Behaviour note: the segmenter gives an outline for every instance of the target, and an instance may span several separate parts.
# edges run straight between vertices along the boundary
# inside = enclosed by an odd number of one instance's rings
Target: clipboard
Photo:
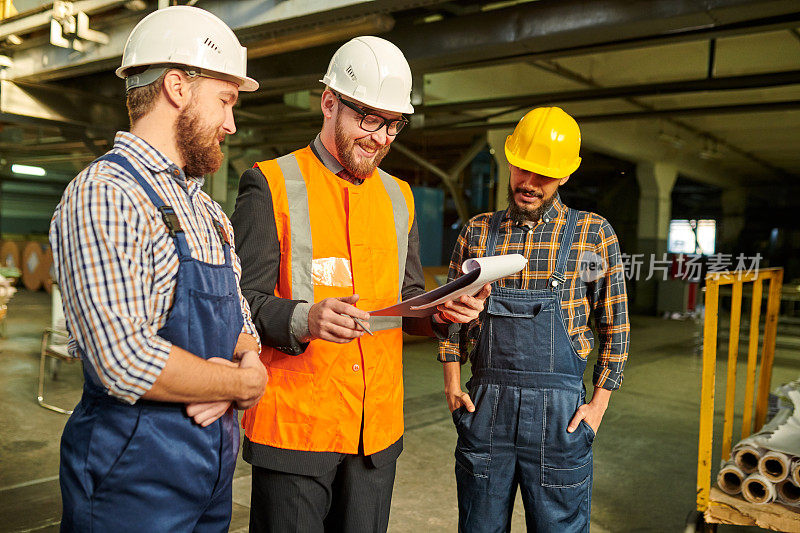
[[[473,295],[478,293],[484,285],[520,272],[529,261],[520,254],[509,254],[488,257],[467,259],[462,265],[463,275],[442,286],[392,306],[369,312],[371,316],[391,316],[422,317],[429,316],[437,312],[437,306],[457,298],[465,294]]]

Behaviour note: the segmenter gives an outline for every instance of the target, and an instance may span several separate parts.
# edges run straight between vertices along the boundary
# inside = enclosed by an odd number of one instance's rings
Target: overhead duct
[[[384,33],[392,29],[394,25],[394,20],[391,16],[379,14],[372,14],[345,21],[337,21],[294,32],[288,32],[254,42],[246,42],[248,59],[254,59],[332,43],[337,43],[359,35],[368,35]]]

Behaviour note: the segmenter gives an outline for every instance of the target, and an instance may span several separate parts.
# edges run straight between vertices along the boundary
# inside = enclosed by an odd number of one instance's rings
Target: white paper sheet
[[[472,295],[477,294],[484,285],[516,273],[522,270],[527,263],[527,259],[519,254],[504,255],[467,259],[462,265],[462,276],[442,286],[393,306],[369,312],[372,316],[428,316],[434,314],[437,306],[467,294]]]

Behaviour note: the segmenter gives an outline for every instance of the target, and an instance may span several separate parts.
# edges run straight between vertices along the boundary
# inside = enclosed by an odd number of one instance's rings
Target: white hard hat
[[[361,36],[353,39],[341,46],[332,57],[327,71],[321,82],[340,94],[348,96],[374,109],[409,114],[415,112],[410,100],[412,80],[410,68],[401,50],[391,42],[375,36]]]
[[[239,91],[256,91],[259,83],[246,75],[247,53],[234,33],[222,20],[205,10],[190,6],[170,6],[150,13],[137,24],[129,36],[124,49],[121,66],[116,70],[117,76],[126,79],[126,89],[152,84],[167,68],[189,67],[199,75],[227,80],[239,84]],[[143,71],[135,67],[160,67]],[[137,73],[131,73],[131,69],[135,69]]]

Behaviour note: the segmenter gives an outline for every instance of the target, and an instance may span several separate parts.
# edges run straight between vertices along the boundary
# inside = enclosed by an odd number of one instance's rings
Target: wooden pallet
[[[739,526],[755,526],[771,530],[792,533],[800,533],[800,508],[788,507],[778,503],[764,504],[752,504],[737,496],[728,495],[716,487],[711,487],[709,507],[704,514],[705,523],[741,525]]]

